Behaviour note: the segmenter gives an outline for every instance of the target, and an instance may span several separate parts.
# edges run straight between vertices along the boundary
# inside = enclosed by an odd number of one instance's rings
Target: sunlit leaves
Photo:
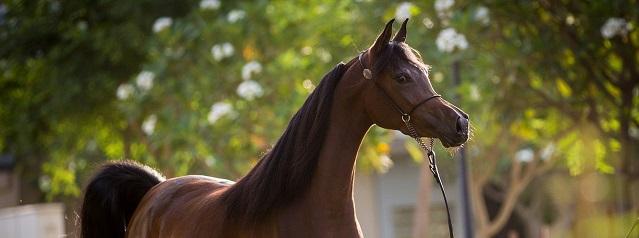
[[[559,78],[555,80],[556,86],[557,89],[561,96],[565,97],[569,97],[572,95],[572,91],[567,82],[562,79]]]
[[[563,58],[564,56],[563,63],[568,67],[570,67],[574,65],[576,61],[575,62],[575,57],[572,51],[565,49],[563,52]]]
[[[605,174],[610,174],[614,173],[614,169],[610,164],[609,158],[611,154],[607,153],[605,145],[599,140],[594,140],[593,145],[594,143],[594,148],[595,164],[597,171],[598,171]]]
[[[405,142],[404,145],[404,146],[406,150],[410,156],[412,160],[416,162],[420,162],[420,163],[424,161],[424,153],[420,147],[415,143],[411,140]]]
[[[560,148],[564,153],[567,168],[568,168],[570,175],[576,176],[583,172],[586,161],[582,158],[583,150],[584,150],[583,143],[577,139],[577,134],[573,134],[561,142],[560,143]]]
[[[617,54],[610,54],[608,57],[608,67],[614,71],[615,72],[621,72],[622,68],[623,68],[622,61]]]
[[[380,172],[385,172],[394,164],[391,157],[392,153],[392,149],[388,143],[392,136],[383,129],[375,126],[369,130],[368,136],[365,139],[359,152],[357,165],[359,169],[366,170],[370,170]]]
[[[47,174],[44,181],[48,181],[49,185],[44,186],[45,191],[48,192],[47,197],[50,200],[56,196],[64,195],[69,196],[76,196],[80,195],[80,188],[76,183],[75,168],[68,168],[70,167],[62,168],[58,167],[53,163],[49,162],[44,164],[42,168],[43,172]],[[43,181],[41,179],[41,184]]]
[[[601,123],[602,127],[605,131],[615,131],[619,130],[620,124],[618,120],[613,118],[611,119],[602,121]]]

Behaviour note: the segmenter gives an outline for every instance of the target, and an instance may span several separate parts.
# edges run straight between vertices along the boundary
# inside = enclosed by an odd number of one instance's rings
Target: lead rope
[[[423,100],[417,104],[406,114],[379,85],[375,82],[375,84],[391,102],[393,107],[402,115],[401,118],[405,124],[411,137],[415,139],[422,149],[427,152],[425,157],[428,159],[430,170],[438,184],[442,193],[446,207],[449,232],[449,237],[454,238],[449,206],[447,202],[447,199],[443,185],[436,162],[436,156],[433,150],[434,139],[430,137],[430,147],[428,147],[416,131],[410,122],[411,119],[410,114],[420,105],[434,98],[440,97],[441,96],[436,94]],[[373,76],[371,70],[364,66],[362,61],[362,57],[365,52],[361,52],[358,57],[358,61],[363,70],[362,73],[365,79],[372,80]]]
[[[447,199],[444,187],[438,169],[436,162],[436,156],[433,150],[434,138],[429,138],[430,142],[428,147],[423,139],[419,136],[414,128],[410,122],[410,114],[402,114],[402,120],[405,124],[411,137],[418,143],[423,150],[427,152],[425,157],[428,161],[430,170],[439,186],[443,196],[446,208],[449,233],[450,238],[454,238],[449,206],[447,202]]]

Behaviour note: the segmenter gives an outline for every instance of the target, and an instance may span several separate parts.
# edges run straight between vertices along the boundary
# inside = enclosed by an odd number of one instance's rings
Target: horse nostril
[[[456,125],[456,129],[458,134],[467,134],[468,132],[468,121],[467,117],[458,117]]]

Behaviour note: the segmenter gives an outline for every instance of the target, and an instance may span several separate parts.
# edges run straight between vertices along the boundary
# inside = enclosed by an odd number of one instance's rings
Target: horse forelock
[[[431,67],[423,62],[421,54],[415,49],[411,47],[407,44],[403,42],[390,42],[384,50],[375,58],[375,62],[373,66],[373,73],[378,74],[385,70],[402,68],[407,63],[414,66],[424,70],[427,75]]]

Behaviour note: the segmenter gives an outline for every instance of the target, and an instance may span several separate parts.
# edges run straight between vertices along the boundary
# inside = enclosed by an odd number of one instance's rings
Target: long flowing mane
[[[222,194],[220,199],[227,204],[226,210],[227,220],[242,225],[251,225],[267,217],[275,208],[279,208],[291,202],[308,188],[317,166],[320,152],[326,136],[335,89],[340,79],[348,67],[345,63],[340,63],[324,76],[320,83],[290,121],[287,128],[270,152],[264,155],[254,168],[244,177]],[[352,64],[352,60],[348,65]]]

